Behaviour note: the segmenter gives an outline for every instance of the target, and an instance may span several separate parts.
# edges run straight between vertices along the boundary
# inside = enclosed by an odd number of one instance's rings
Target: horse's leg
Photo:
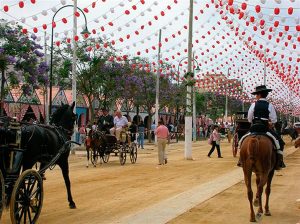
[[[259,206],[256,217],[258,218],[256,219],[260,219],[263,213],[262,202],[262,198],[263,188],[267,181],[267,179],[268,179],[266,174],[262,174],[260,177],[260,181],[258,185],[257,186],[257,194],[258,198]]]
[[[86,168],[87,167],[88,169],[89,165],[89,159],[90,147],[86,146],[87,160]]]
[[[60,167],[62,171],[63,176],[65,183],[66,186],[68,199],[69,203],[69,207],[72,209],[76,208],[75,202],[73,200],[71,192],[71,186],[69,176],[69,170],[68,159],[68,155],[62,155],[58,164]]]
[[[267,184],[265,192],[266,196],[265,211],[265,215],[267,216],[271,216],[271,214],[269,208],[269,198],[271,191],[271,184],[274,173],[274,170],[273,170],[269,173],[268,177]]]
[[[253,203],[255,207],[258,207],[259,205],[259,199],[258,190],[257,191],[256,196],[256,197]],[[258,189],[258,188],[260,181],[260,177],[257,173],[256,175],[256,183],[257,189]]]
[[[251,181],[252,169],[247,167],[247,165],[246,163],[243,167],[244,173],[244,178],[247,189],[247,193],[248,199],[250,206],[250,222],[256,222],[255,215],[253,207],[253,192],[251,186]]]

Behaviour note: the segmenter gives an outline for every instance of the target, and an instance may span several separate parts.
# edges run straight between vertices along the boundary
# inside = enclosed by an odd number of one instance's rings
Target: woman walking
[[[144,149],[144,139],[145,127],[143,123],[143,121],[139,121],[141,122],[138,125],[138,139],[137,137],[138,144],[138,148]]]
[[[219,132],[219,127],[220,126],[216,125],[215,124],[214,129],[211,135],[212,135],[212,147],[209,152],[207,156],[210,157],[213,152],[214,152],[215,148],[217,148],[218,158],[224,158],[221,156],[220,145],[221,136]]]

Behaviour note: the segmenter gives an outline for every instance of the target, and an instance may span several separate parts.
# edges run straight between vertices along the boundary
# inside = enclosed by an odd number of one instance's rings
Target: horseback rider
[[[272,90],[273,89],[269,89],[264,85],[260,85],[262,86],[257,86],[255,92],[250,93],[256,96],[257,101],[253,103],[250,107],[248,111],[248,120],[251,124],[252,122],[252,127],[258,124],[259,125],[264,125],[259,127],[265,127],[265,131],[260,129],[259,131],[270,132],[279,142],[280,148],[277,152],[277,160],[275,169],[278,170],[285,167],[284,163],[283,162],[283,154],[284,144],[285,144],[280,135],[277,134],[274,130],[274,125],[277,121],[277,117],[276,112],[273,105],[269,102],[268,102],[266,98],[268,95]],[[251,128],[250,131],[251,133]]]

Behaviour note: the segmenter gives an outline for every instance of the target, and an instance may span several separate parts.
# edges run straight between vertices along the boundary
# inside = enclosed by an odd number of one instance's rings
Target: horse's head
[[[64,128],[65,129],[69,131],[73,131],[75,120],[76,122],[76,115],[73,111],[75,104],[75,102],[73,102],[71,106],[67,104],[62,104],[52,115],[50,120],[50,124],[53,125]]]

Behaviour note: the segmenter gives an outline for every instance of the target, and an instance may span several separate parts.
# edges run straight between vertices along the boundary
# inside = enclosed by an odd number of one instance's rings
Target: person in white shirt
[[[124,131],[123,129],[127,127],[128,125],[128,121],[126,117],[122,115],[120,110],[118,110],[117,112],[116,110],[116,115],[114,119],[114,127],[110,129],[110,134],[113,135],[115,134],[118,141],[120,140],[120,135],[122,131]]]

